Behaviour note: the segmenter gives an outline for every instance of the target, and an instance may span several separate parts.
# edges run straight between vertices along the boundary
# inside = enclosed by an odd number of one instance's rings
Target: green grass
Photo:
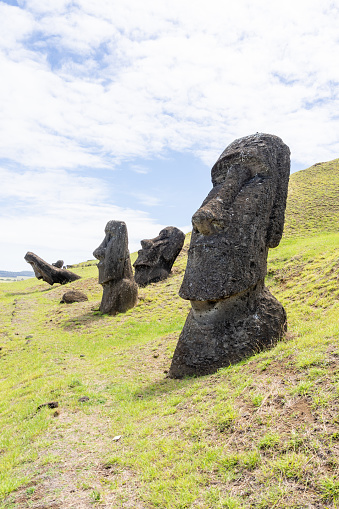
[[[307,236],[287,236],[269,256],[267,284],[286,309],[288,317],[288,334],[276,347],[208,376],[175,380],[166,378],[175,346],[190,305],[177,296],[186,262],[187,244],[169,279],[140,290],[138,307],[115,317],[98,312],[102,289],[97,283],[97,268],[91,261],[74,268],[83,278],[66,286],[50,286],[34,279],[0,285],[0,505],[1,509],[35,507],[118,507],[178,509],[337,507],[339,494],[339,403],[339,294],[338,279],[339,257],[339,234],[322,226],[319,231]],[[70,287],[86,291],[89,301],[70,305],[59,304],[63,293]],[[58,401],[59,408],[37,407],[50,401]]]
[[[339,159],[322,163],[318,163],[305,170],[297,172],[291,175],[290,181],[286,215],[286,225],[284,234],[286,238],[288,237],[317,235],[321,232],[337,232],[339,221]]]

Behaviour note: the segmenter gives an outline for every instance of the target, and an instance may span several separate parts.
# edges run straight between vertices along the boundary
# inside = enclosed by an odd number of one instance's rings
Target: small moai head
[[[193,229],[186,270],[180,293],[182,298],[194,301],[215,301],[229,297],[255,286],[257,282],[264,279],[267,269],[267,258],[268,248],[277,247],[282,236],[290,170],[290,150],[279,137],[267,134],[259,133],[233,141],[223,152],[211,170],[213,188],[192,218]]]
[[[123,277],[126,257],[129,255],[128,248],[128,239],[127,228],[125,222],[112,220],[106,224],[105,231],[105,238],[98,248],[97,247],[93,253],[94,257],[99,260],[98,266],[99,274],[99,284],[105,284],[111,281],[120,281]]]

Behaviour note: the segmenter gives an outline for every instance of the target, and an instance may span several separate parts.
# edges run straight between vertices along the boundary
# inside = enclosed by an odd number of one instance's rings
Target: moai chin
[[[103,294],[100,308],[100,312],[114,315],[118,313],[125,312],[136,305],[138,292],[137,286],[134,280],[128,247],[128,237],[126,224],[121,221],[115,221],[113,220],[108,222],[105,228],[105,238],[98,248],[93,253],[94,257],[99,259],[98,267],[99,273],[99,282],[103,287]]]
[[[185,236],[182,231],[175,227],[169,226],[160,231],[159,235],[152,239],[146,239],[141,241],[142,249],[138,251],[138,257],[133,265],[135,268],[135,280],[139,287],[144,287],[151,283],[154,283],[166,279],[171,271],[173,265],[184,244]]]
[[[229,365],[263,349],[274,345],[282,336],[286,329],[286,314],[283,307],[264,286],[264,280],[267,270],[267,249],[277,247],[282,237],[290,168],[290,150],[279,137],[267,134],[258,133],[234,141],[223,152],[211,170],[213,188],[192,218],[193,230],[188,256],[187,266],[179,295],[183,298],[191,301],[191,308],[177,345],[169,372],[169,377],[180,378],[186,375],[199,375],[215,372],[218,368]]]

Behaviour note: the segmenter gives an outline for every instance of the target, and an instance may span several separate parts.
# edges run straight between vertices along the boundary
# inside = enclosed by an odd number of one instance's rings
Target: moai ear
[[[285,145],[278,150],[277,159],[276,177],[277,181],[275,197],[270,218],[267,234],[267,247],[272,248],[277,247],[282,237],[284,226],[285,211],[288,191],[288,184],[290,172],[290,152],[287,146]]]

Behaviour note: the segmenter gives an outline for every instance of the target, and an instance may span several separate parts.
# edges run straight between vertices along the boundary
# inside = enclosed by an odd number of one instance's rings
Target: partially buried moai
[[[134,280],[128,247],[128,237],[126,224],[121,221],[115,221],[113,220],[108,222],[105,228],[105,237],[103,241],[97,249],[93,253],[94,257],[100,260],[98,264],[99,276],[99,282],[103,287],[103,293],[100,310],[103,313],[114,315],[120,312],[125,312],[136,305],[138,292],[137,285]]]
[[[171,271],[173,264],[181,250],[184,243],[185,237],[184,233],[176,227],[169,226],[160,231],[159,235],[152,239],[146,239],[141,241],[142,249],[138,251],[138,257],[133,265],[135,268],[135,280],[139,286],[143,287],[151,283],[157,282],[166,279]]]
[[[260,350],[274,345],[282,336],[286,329],[286,314],[283,307],[264,286],[264,280],[267,270],[268,249],[278,246],[282,236],[290,170],[290,150],[279,137],[267,134],[258,133],[237,140],[230,144],[221,155],[211,171],[213,187],[202,205],[192,218],[193,231],[189,250],[187,267],[179,294],[184,299],[190,300],[192,306],[176,347],[169,373],[170,377],[178,378],[188,375],[196,375],[212,373],[220,367],[236,362]]]

